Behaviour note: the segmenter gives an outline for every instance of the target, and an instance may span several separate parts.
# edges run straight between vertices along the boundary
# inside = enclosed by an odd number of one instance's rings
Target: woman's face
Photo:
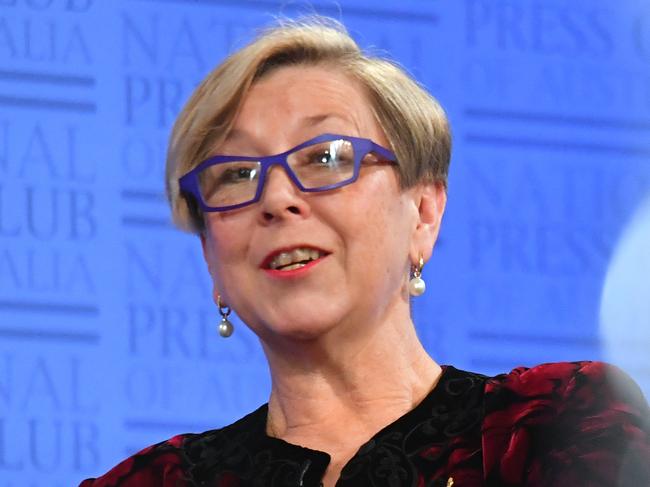
[[[273,166],[268,173],[261,201],[247,207],[228,212],[205,213],[206,229],[202,239],[206,259],[214,282],[215,290],[265,342],[280,337],[303,340],[316,338],[335,330],[359,328],[398,313],[408,313],[407,281],[410,264],[422,250],[420,197],[417,188],[401,192],[395,167],[387,164],[362,165],[358,180],[348,186],[322,193],[303,193],[295,186],[281,167]],[[388,143],[373,115],[362,89],[356,82],[331,68],[304,67],[281,67],[254,84],[244,101],[229,138],[213,152],[217,154],[261,156],[280,153],[320,134],[331,133],[368,138],[388,148]],[[286,272],[268,269],[269,261],[280,252],[298,248],[318,250],[323,256],[305,268]]]

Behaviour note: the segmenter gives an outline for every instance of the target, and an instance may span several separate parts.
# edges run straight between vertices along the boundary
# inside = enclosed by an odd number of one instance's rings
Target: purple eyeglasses
[[[257,202],[261,197],[267,173],[271,166],[276,165],[283,167],[294,184],[303,192],[318,192],[331,190],[353,183],[357,179],[362,161],[372,152],[382,160],[396,163],[396,157],[391,151],[368,139],[332,134],[324,134],[307,141],[283,153],[264,157],[236,156],[219,155],[209,158],[180,178],[179,182],[181,191],[193,196],[202,210],[208,212],[234,210]]]

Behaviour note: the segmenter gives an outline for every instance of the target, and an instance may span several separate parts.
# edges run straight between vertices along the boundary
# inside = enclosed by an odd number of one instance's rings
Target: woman
[[[83,481],[82,486],[268,486],[452,486],[649,485],[650,434],[648,406],[634,383],[618,370],[600,363],[561,363],[516,370],[493,378],[438,365],[421,346],[410,317],[409,296],[424,292],[421,269],[431,255],[445,206],[451,136],[441,107],[399,68],[384,60],[364,55],[339,25],[317,20],[275,27],[221,64],[198,88],[177,120],[170,144],[167,171],[167,187],[176,224],[199,234],[214,287],[215,301],[222,316],[221,334],[233,333],[228,317],[231,307],[260,338],[273,377],[270,402],[232,425],[205,433],[181,435],[141,451],[99,479]]]

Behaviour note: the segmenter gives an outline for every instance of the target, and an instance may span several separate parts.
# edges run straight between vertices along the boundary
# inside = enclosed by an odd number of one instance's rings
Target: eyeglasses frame
[[[371,152],[375,153],[390,162],[397,163],[397,159],[393,152],[369,139],[336,134],[326,133],[308,140],[282,153],[263,157],[245,156],[217,155],[206,159],[179,179],[179,186],[182,193],[191,195],[203,212],[221,212],[238,209],[256,203],[261,199],[267,174],[271,167],[277,165],[282,166],[294,185],[303,192],[321,192],[336,189],[351,184],[357,180],[362,160]],[[328,185],[315,188],[307,188],[303,186],[289,165],[288,160],[289,155],[311,145],[336,140],[345,140],[352,143],[354,152],[354,164],[353,175],[346,180]],[[253,199],[233,205],[217,207],[208,206],[203,199],[200,189],[198,176],[201,171],[210,166],[237,161],[247,161],[260,163],[260,174],[256,192]]]

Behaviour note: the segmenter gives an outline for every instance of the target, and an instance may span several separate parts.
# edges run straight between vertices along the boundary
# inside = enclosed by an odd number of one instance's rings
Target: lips
[[[301,246],[303,245],[289,248],[278,249],[270,253],[263,261],[261,267],[267,269],[279,271],[288,271],[298,269],[307,265],[313,261],[328,255],[328,252],[311,246]]]

